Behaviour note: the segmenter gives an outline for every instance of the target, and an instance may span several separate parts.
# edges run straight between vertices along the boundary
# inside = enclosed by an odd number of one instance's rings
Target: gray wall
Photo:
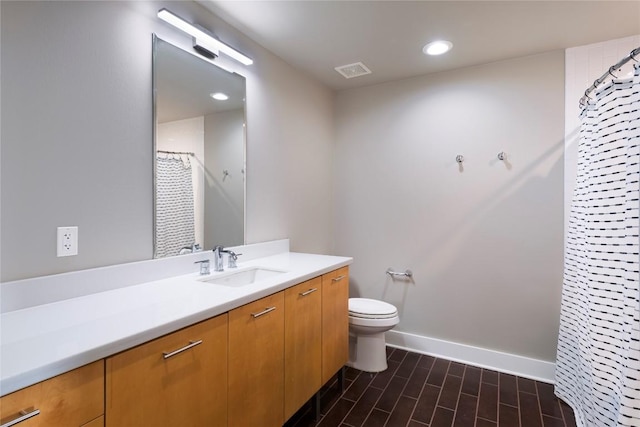
[[[399,307],[401,322],[395,330],[551,361],[555,359],[563,265],[563,168],[564,52],[556,52],[341,92],[337,96],[336,118],[337,140],[335,194],[336,251],[354,257],[351,294],[387,300]],[[386,267],[414,270],[415,283],[390,281],[385,274]],[[508,163],[496,160],[500,151],[508,153]],[[457,154],[464,155],[463,171],[454,160]]]
[[[255,64],[246,68],[229,60],[225,63],[247,77],[248,165],[246,242],[250,243],[289,237],[295,250],[327,253],[331,248],[331,172],[333,141],[332,93],[256,44],[195,3],[191,2],[1,2],[1,70],[2,78],[1,181],[0,280],[6,281],[152,258],[153,251],[152,154],[152,32],[177,45],[189,46],[190,38],[159,20],[155,13],[164,6],[188,19],[215,31],[218,36],[254,58]],[[56,226],[79,225],[79,256],[56,258]]]
[[[204,247],[211,248],[218,244],[229,246],[236,246],[242,243],[244,223],[244,133],[244,110],[238,109],[215,113],[205,116],[204,147],[205,182],[204,209],[206,213],[204,223]],[[228,176],[223,175],[224,170],[228,171]]]

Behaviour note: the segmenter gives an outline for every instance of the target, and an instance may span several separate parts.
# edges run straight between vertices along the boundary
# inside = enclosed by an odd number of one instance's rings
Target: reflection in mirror
[[[154,256],[158,258],[188,253],[198,249],[209,249],[216,245],[232,246],[244,244],[245,192],[245,109],[245,79],[240,75],[228,72],[199,57],[154,36],[153,40],[154,56],[155,165]]]

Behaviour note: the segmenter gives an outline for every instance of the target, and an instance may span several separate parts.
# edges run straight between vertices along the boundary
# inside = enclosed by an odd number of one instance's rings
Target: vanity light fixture
[[[210,95],[213,99],[221,101],[224,101],[229,99],[228,95],[225,94],[220,92],[215,92],[217,93],[211,93]]]
[[[245,65],[249,65],[253,64],[253,60],[245,55],[225,44],[204,31],[174,14],[165,8],[158,10],[158,17],[164,21],[183,31],[196,39],[196,46],[203,47],[208,51],[215,52],[219,51],[229,56]]]
[[[447,52],[451,49],[453,45],[450,41],[442,40],[437,40],[439,41],[434,41],[427,44],[423,47],[423,53],[434,56],[435,55],[439,55],[443,54]]]

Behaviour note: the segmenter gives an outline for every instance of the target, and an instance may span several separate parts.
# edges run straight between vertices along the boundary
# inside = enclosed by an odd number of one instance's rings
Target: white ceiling
[[[337,90],[373,84],[544,52],[640,34],[640,1],[403,1],[245,1],[199,0],[201,4],[287,62],[312,75],[328,86]],[[428,57],[421,53],[423,45],[435,39],[447,39],[455,44],[451,52],[440,57]],[[369,75],[347,80],[335,71],[334,67],[361,61],[374,72]]]

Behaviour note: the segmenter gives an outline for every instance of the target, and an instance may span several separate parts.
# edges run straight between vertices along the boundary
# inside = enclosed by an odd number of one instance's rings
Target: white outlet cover
[[[66,227],[57,227],[57,257],[73,256],[78,254],[78,226],[68,226]]]

